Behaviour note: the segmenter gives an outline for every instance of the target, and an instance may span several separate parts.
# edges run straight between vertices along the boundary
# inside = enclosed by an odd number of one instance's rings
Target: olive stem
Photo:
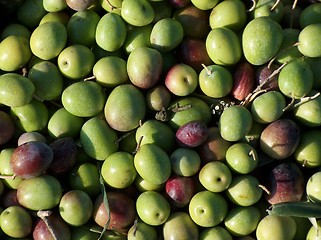
[[[318,237],[320,237],[320,232],[317,220],[316,218],[308,218],[313,227],[316,229],[316,234],[318,240]]]
[[[316,93],[315,95],[306,97],[302,97],[296,104],[295,101],[294,97],[292,97],[292,100],[290,104],[283,109],[283,113],[284,112],[288,110],[291,110],[298,107],[303,104],[315,99],[320,96],[320,92]]]
[[[283,109],[283,113],[284,112],[292,108],[295,102],[295,97],[294,99],[293,93],[290,94],[292,95],[291,102]]]
[[[133,236],[136,237],[137,229],[138,221],[137,216],[134,222],[133,229],[134,227]]]
[[[262,89],[264,85],[280,72],[283,67],[289,62],[287,61],[286,61],[279,67],[275,70],[260,84],[254,89],[254,91],[249,94],[249,95],[239,104],[244,106],[246,105],[255,99],[257,95],[258,95],[267,91],[268,90]]]
[[[134,151],[133,154],[136,154],[140,147],[144,136],[141,136]]]
[[[294,44],[287,47],[283,49],[279,52],[278,52],[276,56],[270,60],[268,64],[268,68],[270,68],[273,63],[277,58],[279,56],[290,49],[294,47],[297,47],[299,44],[299,42],[298,42],[294,43]],[[286,63],[290,62],[288,61],[290,60],[286,61]]]
[[[111,4],[109,0],[106,0],[108,4],[110,7],[111,11],[115,9],[117,9],[117,7],[115,7],[115,6]]]
[[[295,47],[300,45],[300,42],[297,42],[292,45]]]
[[[288,64],[289,61],[287,61],[282,64],[282,65],[272,72],[272,74],[263,81],[257,88],[257,89],[261,89],[269,80],[275,76],[280,73],[281,69],[287,64]]]
[[[250,142],[254,140],[256,138],[253,136],[245,136],[246,140]],[[252,149],[249,153],[250,157],[251,156],[253,151]],[[256,159],[255,157],[255,159],[253,158],[255,161]]]
[[[33,95],[34,98],[40,102],[44,102],[44,99],[42,99],[35,95]]]
[[[263,185],[259,184],[258,187],[259,187],[269,195],[272,193]]]
[[[115,144],[117,144],[121,142],[121,141],[135,132],[133,129],[132,131],[130,131],[124,134],[118,138],[115,142]]]
[[[201,64],[202,67],[203,65],[203,67],[206,71],[209,76],[210,74],[211,76],[212,72],[205,64]]]
[[[296,6],[296,2],[295,0],[292,6],[292,8],[290,14],[290,26],[288,27],[293,28],[293,24],[295,16],[294,13],[293,9],[294,10]]]
[[[84,81],[86,81],[95,80],[96,78],[94,75],[93,76],[85,78],[84,77]]]
[[[102,231],[98,239],[99,240],[103,237],[104,233],[106,232],[108,227],[110,223],[110,211],[108,199],[106,187],[104,183],[104,181],[101,172],[101,164],[99,167],[99,163],[97,163],[99,171],[99,180],[101,189],[102,199],[103,197],[102,201],[107,212],[108,219],[104,226]]]
[[[192,106],[193,105],[189,104],[183,106],[179,106],[179,105],[177,102],[174,106],[167,109],[166,110],[163,106],[162,110],[158,111],[155,116],[155,119],[160,121],[165,122],[169,120],[169,113],[170,111],[175,113],[187,109],[191,108]]]
[[[281,0],[277,0],[271,8],[270,11],[273,11],[277,6],[279,4]]]
[[[17,175],[0,175],[0,179],[5,179],[14,180],[15,179]]]
[[[262,93],[267,92],[267,90],[263,89],[258,91],[257,91],[250,94],[246,97],[244,101],[241,102],[240,105],[245,106],[249,103],[253,101],[256,97]]]
[[[183,106],[179,106],[179,105],[177,102],[173,107],[168,110],[170,110],[175,113],[178,112],[191,108],[192,106],[193,105],[189,104]]]
[[[315,99],[320,96],[320,92],[319,92],[314,95],[309,97],[305,97],[301,98],[299,102],[293,105],[293,108],[295,108],[311,100]]]
[[[28,68],[24,67],[22,69],[22,76],[27,77],[28,73],[27,69]]]
[[[249,153],[249,156],[251,156],[255,162],[257,160],[254,150],[252,149]]]
[[[49,101],[50,103],[57,107],[62,108],[63,106],[61,104],[54,101]]]
[[[296,0],[294,0],[292,7],[292,10],[295,9],[296,6],[298,1]]]
[[[90,228],[89,231],[95,233],[100,234],[103,232],[94,228]]]
[[[254,11],[256,7],[256,0],[250,0],[252,1],[252,5],[250,9],[248,9],[248,12]]]
[[[163,107],[162,106],[162,110],[158,111],[155,115],[155,119],[160,121],[164,122],[168,121],[168,110],[167,110]]]
[[[52,211],[48,210],[40,210],[37,212],[37,216],[41,219],[43,220],[47,227],[54,240],[58,240],[58,238],[52,226],[48,220],[48,218],[52,213]]]

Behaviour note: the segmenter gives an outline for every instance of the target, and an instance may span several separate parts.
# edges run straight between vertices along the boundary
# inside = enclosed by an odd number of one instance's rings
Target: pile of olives
[[[0,5],[0,239],[70,240],[117,239],[142,240],[175,239],[312,240],[321,239],[321,95],[321,2],[316,0],[202,0],[1,0]]]

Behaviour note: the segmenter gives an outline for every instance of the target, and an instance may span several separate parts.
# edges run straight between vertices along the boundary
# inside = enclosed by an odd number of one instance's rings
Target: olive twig
[[[272,74],[265,79],[254,91],[261,90],[264,85],[270,80],[278,74],[280,73],[281,69],[285,67],[286,63],[287,65],[289,61],[287,61],[282,64],[282,65],[272,72]]]
[[[111,4],[110,0],[106,0],[106,1],[109,6],[111,11],[113,11],[113,10],[118,8],[116,7],[115,6]]]
[[[205,69],[207,74],[210,75],[212,74],[212,72],[205,64],[201,64],[201,66]]]
[[[133,229],[134,229],[133,234],[134,237],[136,237],[138,223],[138,219],[137,216],[134,222]]]
[[[144,136],[141,136],[134,151],[133,154],[136,154],[140,147]]]
[[[48,102],[55,106],[56,107],[62,108],[64,106],[62,104],[55,102],[57,101],[49,100],[51,101],[46,101]]]
[[[300,42],[296,42],[296,44],[295,42],[293,46],[297,46],[300,45]]]
[[[259,187],[265,192],[269,195],[272,193],[263,185],[259,184],[258,187]]]
[[[263,90],[259,90],[248,95],[240,104],[240,105],[244,106],[253,101],[256,97],[262,93],[267,92],[267,90],[265,89],[261,89]]]
[[[36,99],[36,100],[40,102],[44,102],[44,99],[41,98],[35,95],[32,96]]]
[[[58,240],[58,237],[55,232],[52,226],[48,220],[48,218],[52,213],[52,211],[48,210],[40,210],[37,212],[37,216],[41,219],[43,220],[54,240]]]
[[[102,195],[103,199],[103,203],[107,212],[107,217],[108,219],[104,226],[104,227],[98,239],[99,240],[103,237],[104,234],[107,230],[110,223],[110,211],[108,199],[107,192],[103,178],[100,170],[101,168],[101,166],[98,166],[99,172],[99,179]]]
[[[155,119],[160,121],[165,122],[169,120],[168,111],[168,110],[163,107],[162,108],[162,109],[155,114]]]
[[[128,132],[127,132],[118,138],[115,142],[115,144],[119,144],[121,141],[135,132],[135,130],[133,130]]]
[[[253,136],[245,136],[246,140],[249,142],[256,140],[255,139],[255,137]],[[253,156],[254,161],[255,160],[257,159],[255,158],[254,157],[256,155],[253,155],[254,151],[252,149],[249,153],[250,156]]]
[[[292,48],[297,47],[299,44],[299,42],[297,42],[292,45],[285,47],[287,48],[282,49],[278,52],[276,56],[271,59],[268,64],[268,68],[272,67],[271,66],[278,57],[284,53]],[[290,61],[289,60],[285,62],[286,64]]]
[[[295,99],[296,98],[292,97],[291,103],[283,109],[283,113],[284,112],[288,110],[291,110],[298,107],[303,104],[315,99],[320,96],[320,92],[318,92],[312,96],[309,96],[300,98],[300,100],[296,103],[295,104]]]
[[[308,161],[305,159],[302,164],[301,166],[304,168],[306,165]]]
[[[27,77],[28,73],[28,71],[26,67],[23,67],[22,70],[22,76]]]
[[[174,106],[169,109],[170,110],[175,113],[178,112],[191,108],[192,106],[193,105],[189,104],[183,106],[179,106],[179,103],[176,103]]]
[[[278,5],[281,1],[282,0],[277,0],[271,8],[270,11],[273,11]]]
[[[99,234],[101,234],[101,230],[98,230],[98,229],[94,227],[90,227],[88,230],[91,232]]]
[[[285,62],[275,70],[263,81],[254,89],[254,91],[249,94],[249,95],[239,104],[244,106],[246,105],[255,99],[256,96],[267,91],[266,89],[263,89],[264,85],[266,84],[281,71],[281,69],[290,61],[287,61]]]
[[[248,9],[248,12],[254,11],[256,7],[256,0],[250,0],[252,1],[252,5],[250,9]]]
[[[251,156],[255,162],[257,159],[255,153],[256,152],[252,149],[249,153],[249,156]]]
[[[317,220],[318,219],[314,217],[310,217],[308,218],[313,227],[316,229],[316,236],[319,237],[320,237],[321,233],[320,235],[320,230],[319,225]]]
[[[0,175],[0,179],[6,179],[13,180],[18,176],[14,174],[15,175]]]
[[[295,9],[298,1],[296,0],[294,0],[292,7],[292,9]]]
[[[301,98],[299,102],[293,105],[293,108],[295,108],[305,103],[314,99],[315,99],[320,96],[320,92],[316,93],[316,94],[312,96],[306,97]]]
[[[85,78],[84,77],[84,81],[86,81],[95,80],[96,78],[96,76],[92,75],[94,76],[92,76]]]
[[[284,112],[292,108],[295,102],[295,99],[293,93],[291,93],[291,97],[292,95],[291,100],[291,101],[282,111]]]
[[[169,120],[170,116],[169,116],[171,112],[175,113],[178,112],[191,108],[192,106],[193,105],[189,104],[183,106],[179,106],[179,105],[177,102],[175,105],[169,108],[165,109],[164,107],[159,111],[156,113],[155,118],[155,119],[160,121],[165,122]]]

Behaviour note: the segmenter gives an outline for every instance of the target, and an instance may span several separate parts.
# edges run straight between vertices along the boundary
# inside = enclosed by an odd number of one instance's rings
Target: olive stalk
[[[265,80],[254,89],[254,91],[249,94],[240,104],[241,105],[245,106],[251,102],[259,95],[267,91],[266,89],[263,89],[264,85],[268,83],[273,77],[275,77],[288,62],[289,61],[287,61],[282,64],[282,65],[272,72],[272,74],[268,76]]]
[[[58,240],[58,237],[55,232],[51,224],[48,220],[48,218],[52,213],[52,211],[48,210],[40,210],[37,212],[37,216],[41,219],[43,220],[47,227],[54,240]]]
[[[110,7],[111,11],[113,11],[113,10],[118,8],[116,7],[115,6],[111,4],[110,0],[106,0],[106,1]]]
[[[285,111],[294,109],[305,103],[315,99],[320,96],[320,92],[318,92],[312,96],[309,96],[300,98],[298,102],[296,102],[294,97],[292,97],[292,99],[290,103],[283,109],[283,112],[285,112]]]
[[[104,234],[107,230],[110,223],[110,212],[108,198],[106,189],[104,181],[100,170],[101,168],[101,166],[98,167],[99,171],[99,178],[101,190],[103,198],[103,203],[106,209],[107,213],[108,219],[98,239],[98,240],[102,239],[102,238]]]
[[[183,106],[179,106],[178,102],[177,104],[174,105],[174,106],[167,109],[163,108],[158,112],[156,113],[155,118],[157,120],[165,122],[169,120],[170,116],[171,113],[175,113],[181,111],[191,108],[192,106],[193,105],[189,104]]]

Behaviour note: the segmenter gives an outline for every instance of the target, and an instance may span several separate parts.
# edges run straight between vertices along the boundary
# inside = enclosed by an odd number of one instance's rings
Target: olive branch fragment
[[[286,61],[269,75],[266,79],[255,88],[254,91],[249,94],[240,104],[240,105],[245,106],[249,104],[251,102],[259,95],[262,93],[267,92],[267,90],[263,88],[273,77],[275,77],[288,62],[289,61]]]
[[[253,150],[249,151],[249,156],[253,158],[254,161],[258,160],[257,159],[256,155],[254,150],[252,149]]]
[[[294,109],[305,103],[315,99],[320,96],[320,92],[318,92],[312,96],[303,97],[301,98],[297,101],[296,100],[293,95],[292,93],[292,98],[290,103],[283,109],[283,112]]]
[[[185,106],[180,106],[179,103],[176,103],[175,105],[166,109],[167,108],[162,107],[162,109],[155,114],[155,119],[164,122],[169,121],[171,113],[174,113],[179,112],[188,109],[189,109],[193,106],[191,104],[183,105]]]
[[[142,141],[144,137],[145,136],[141,136],[139,140],[138,141],[137,145],[133,153],[131,154],[136,154],[141,146]]]
[[[133,232],[133,236],[136,237],[137,230],[138,224],[138,217],[136,217],[134,221],[133,227],[134,231]]]
[[[251,12],[255,10],[256,6],[256,0],[250,0],[252,1],[252,5],[250,9],[246,10],[249,12]]]
[[[252,2],[252,6],[251,6],[249,10],[248,8],[248,12],[251,12],[255,10],[257,3],[257,1],[255,0],[251,0]],[[282,0],[276,0],[274,4],[270,9],[270,11],[274,11],[277,6],[278,6],[281,1]],[[295,9],[297,4],[298,0],[294,0],[292,6],[292,10]]]
[[[113,237],[116,237],[122,234],[123,233],[116,232],[118,231],[111,230],[107,230],[107,231],[103,233],[102,232],[102,230],[97,226],[88,226],[90,227],[84,226],[80,226],[80,228],[82,228],[94,233],[101,234],[103,234],[102,235],[104,238],[107,236],[103,236],[106,232],[109,231],[107,232],[113,234],[111,235],[110,235],[113,240]],[[110,239],[109,237],[108,239]]]
[[[24,67],[20,70],[22,71],[22,76],[27,77],[28,73],[28,71],[26,67]]]
[[[107,230],[108,227],[110,223],[110,213],[109,204],[108,200],[107,193],[103,178],[101,172],[101,166],[98,166],[99,174],[99,180],[102,194],[103,198],[103,203],[106,209],[108,217],[108,220],[104,226],[104,227],[98,239],[98,240],[102,239],[102,238],[104,234]],[[97,163],[98,165],[100,164],[98,163]]]
[[[111,11],[113,11],[113,10],[118,8],[116,7],[112,4],[111,4],[110,0],[106,0],[106,1],[109,6]]]
[[[49,231],[52,236],[53,240],[59,240],[57,235],[54,230],[51,224],[48,220],[49,216],[53,213],[51,210],[41,210],[37,211],[37,216],[44,221],[45,224]]]
[[[271,7],[271,11],[273,11],[281,1],[282,0],[276,0],[275,4]],[[292,6],[292,10],[296,8],[296,7],[298,0],[294,0]]]
[[[266,194],[271,195],[271,193],[264,185],[260,184],[257,186],[262,189]]]
[[[294,0],[292,6],[290,18],[290,27],[292,27],[293,23],[294,16],[293,11],[296,8],[298,0]],[[252,4],[252,6],[246,11],[248,12],[252,12],[256,9],[257,3],[258,0],[251,0]],[[281,1],[282,0],[276,0],[272,7],[270,9],[271,12],[274,11]]]
[[[128,132],[127,132],[118,138],[115,142],[115,144],[118,144],[124,139],[132,134],[136,133],[135,132],[135,128],[134,130],[132,130]]]

